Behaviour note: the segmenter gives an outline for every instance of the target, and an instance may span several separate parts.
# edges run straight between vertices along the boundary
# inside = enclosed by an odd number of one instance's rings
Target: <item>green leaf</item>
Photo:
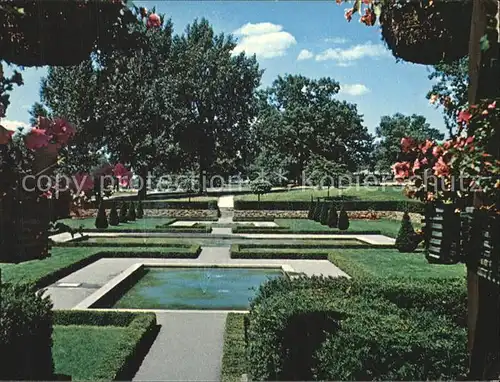
[[[490,48],[490,44],[488,38],[488,37],[486,34],[482,36],[480,40],[480,47],[481,51],[485,51],[489,49]]]
[[[382,12],[382,5],[380,4],[376,4],[373,6],[373,10],[378,20],[378,17],[379,19]]]
[[[17,8],[17,12],[20,14],[24,15],[25,11],[24,12],[24,8]]]
[[[353,14],[360,11],[361,9],[361,0],[355,0],[354,3],[352,10],[353,8]]]

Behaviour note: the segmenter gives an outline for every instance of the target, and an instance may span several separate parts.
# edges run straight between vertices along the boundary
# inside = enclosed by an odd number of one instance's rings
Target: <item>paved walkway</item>
[[[228,196],[223,196],[219,197],[218,202],[218,207],[221,208],[234,208],[234,196],[232,195],[226,195]]]
[[[138,381],[219,381],[223,347],[223,337],[227,313],[208,312],[179,312],[157,313],[157,320],[161,327],[160,332],[144,360],[133,380]]]

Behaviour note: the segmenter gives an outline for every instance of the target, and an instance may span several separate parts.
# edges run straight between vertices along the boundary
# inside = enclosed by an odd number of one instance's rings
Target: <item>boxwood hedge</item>
[[[41,293],[36,293],[34,287],[29,284],[20,285],[8,284],[1,284],[0,289],[0,351],[1,357],[0,380],[53,380],[54,367],[52,357],[52,334],[53,330],[52,321],[52,304],[48,297],[42,297]]]
[[[456,285],[431,291],[435,284],[428,285],[427,290],[424,283],[405,286],[397,282],[363,285],[358,281],[317,277],[301,277],[294,279],[276,279],[264,284],[251,304],[247,351],[249,373],[254,380],[369,380],[376,379],[399,380],[456,379],[464,373],[467,365],[466,330],[454,322],[454,316],[460,316],[464,307],[461,293],[449,294]],[[451,304],[458,301],[460,314],[443,315]]]

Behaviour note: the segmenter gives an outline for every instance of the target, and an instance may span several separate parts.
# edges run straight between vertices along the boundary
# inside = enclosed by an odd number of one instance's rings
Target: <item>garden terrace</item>
[[[102,229],[95,228],[95,218],[73,219],[63,219],[59,221],[75,229],[82,227],[84,232],[105,232],[138,233],[152,232],[163,233],[207,233],[211,232],[211,226],[207,224],[198,223],[188,227],[182,227],[172,226],[173,223],[177,221],[177,219],[171,218],[144,218],[129,222],[122,222],[117,226],[108,226],[108,228]]]
[[[158,258],[197,258],[201,250],[199,245],[193,245],[189,247],[177,247],[159,246],[157,247],[149,247],[145,248],[125,246],[121,247],[79,247],[75,248],[59,247],[52,248],[51,252],[51,256],[42,260],[34,260],[25,262],[18,264],[12,264],[0,263],[0,268],[2,272],[2,281],[7,282],[33,283],[39,288],[45,287],[61,278],[70,274],[102,258],[125,258],[129,257]]]

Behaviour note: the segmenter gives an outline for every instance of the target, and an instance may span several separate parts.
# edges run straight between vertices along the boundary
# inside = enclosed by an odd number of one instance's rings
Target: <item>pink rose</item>
[[[33,150],[48,146],[50,141],[50,136],[46,135],[46,130],[43,129],[33,128],[25,138],[25,141],[26,145],[29,149]]]
[[[424,155],[434,146],[434,142],[430,141],[431,140],[427,140],[422,144],[421,143],[420,148],[422,152]]]
[[[440,157],[436,164],[435,164],[433,168],[435,176],[448,176],[450,173],[450,168],[448,164],[444,161],[443,157]]]
[[[488,109],[495,109],[496,107],[496,101],[492,102],[492,103],[488,105]]]
[[[401,147],[403,152],[406,153],[410,151],[411,149],[415,147],[416,143],[414,139],[410,137],[405,137],[401,139]]]
[[[463,111],[460,111],[458,115],[457,122],[460,123],[464,123],[468,124],[469,123],[471,118],[472,118],[472,114],[467,110]]]
[[[64,145],[74,136],[76,131],[73,126],[63,119],[57,118],[51,125],[51,131],[59,144]]]
[[[396,179],[403,179],[408,177],[410,172],[410,164],[407,162],[396,162],[392,167],[392,169]]]
[[[161,19],[157,14],[153,13],[148,16],[148,19],[146,23],[146,27],[149,29],[155,27],[160,27],[161,25]]]
[[[444,153],[444,151],[443,147],[439,146],[435,146],[433,149],[432,154],[435,158],[441,157]]]
[[[4,145],[10,142],[11,138],[14,133],[15,132],[6,129],[2,126],[0,124],[0,145]]]

